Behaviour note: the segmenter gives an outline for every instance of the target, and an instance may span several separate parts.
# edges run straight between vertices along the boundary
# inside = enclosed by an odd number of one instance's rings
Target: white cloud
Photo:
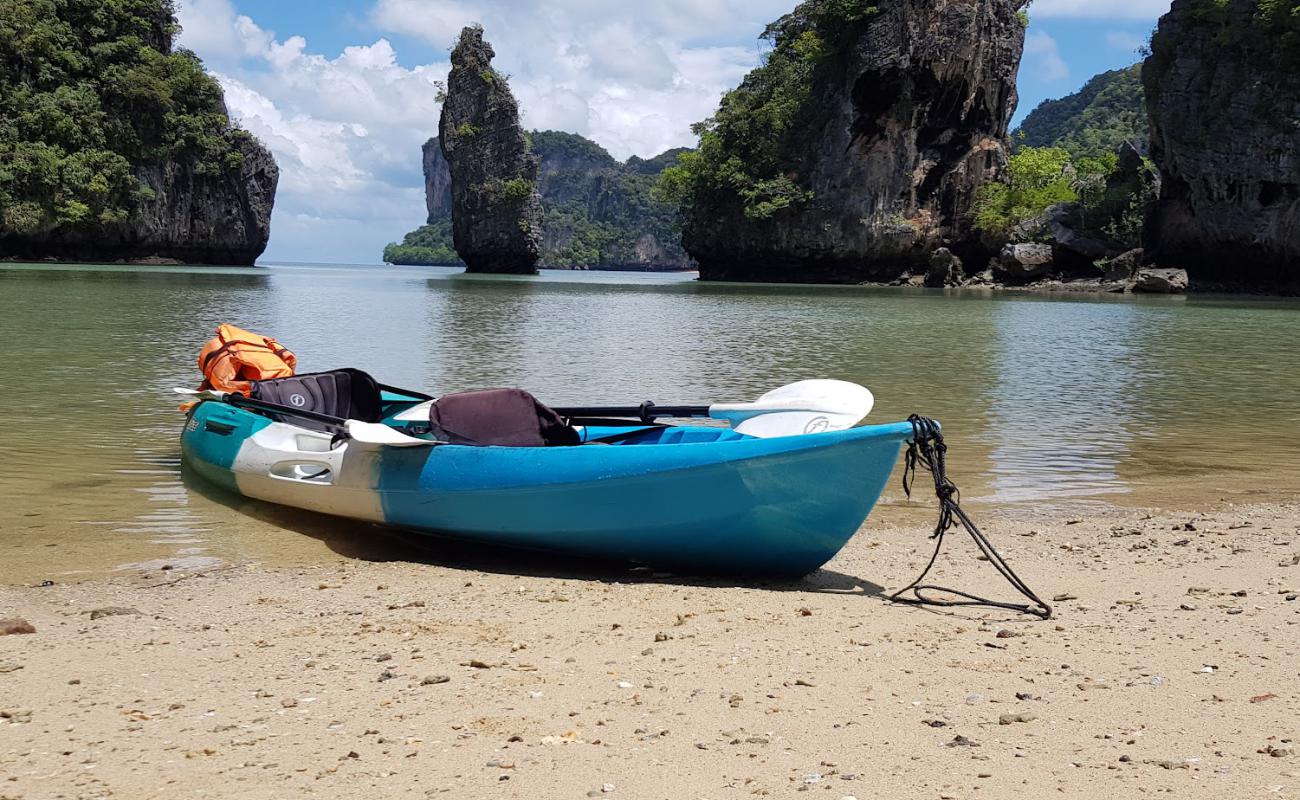
[[[1042,81],[1057,81],[1070,77],[1070,70],[1060,53],[1058,42],[1046,33],[1040,31],[1031,33],[1026,37],[1024,54],[1029,66]]]
[[[256,55],[270,45],[271,36],[263,31],[247,16],[237,15],[229,0],[184,0],[176,12],[183,30],[181,43],[207,58],[219,57],[233,59]]]
[[[587,0],[486,0],[472,4],[451,0],[376,0],[370,19],[381,31],[417,36],[440,50],[449,48],[464,25],[479,21],[497,52],[496,65],[512,76],[511,85],[520,101],[525,126],[568,130],[595,138],[615,156],[653,155],[671,147],[693,144],[689,125],[712,114],[721,92],[735,85],[758,60],[759,49],[755,38],[766,22],[790,10],[790,0],[645,0],[631,6]]]
[[[1037,0],[1031,8],[1031,14],[1038,19],[1059,18],[1130,19],[1154,19],[1170,10],[1171,0]]]
[[[1132,52],[1138,51],[1145,43],[1142,38],[1134,34],[1123,31],[1111,31],[1106,34],[1105,39],[1108,46],[1114,49]]]
[[[618,158],[654,155],[671,147],[694,144],[689,125],[712,114],[722,92],[736,84],[760,57],[756,37],[766,23],[789,10],[791,0],[644,0],[634,7],[589,0],[482,0],[375,0],[368,21],[378,30],[371,43],[349,46],[333,57],[315,52],[300,35],[277,36],[237,10],[237,0],[179,0],[180,44],[196,51],[224,87],[231,115],[270,146],[282,171],[267,259],[376,261],[383,245],[423,222],[420,145],[437,130],[437,84],[450,70],[445,55],[432,64],[404,67],[385,33],[418,37],[445,53],[464,24],[481,21],[520,102],[525,127],[572,131],[594,138]]]

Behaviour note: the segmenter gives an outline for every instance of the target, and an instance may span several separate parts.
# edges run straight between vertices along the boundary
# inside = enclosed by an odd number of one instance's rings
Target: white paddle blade
[[[356,420],[346,420],[345,429],[350,438],[360,443],[396,447],[406,447],[435,446],[441,442],[411,437],[384,424],[363,422]]]
[[[710,407],[710,418],[727,420],[737,432],[762,438],[772,438],[849,429],[869,414],[874,405],[874,396],[867,388],[841,380],[817,379],[797,382],[769,392],[751,404],[720,404]]]

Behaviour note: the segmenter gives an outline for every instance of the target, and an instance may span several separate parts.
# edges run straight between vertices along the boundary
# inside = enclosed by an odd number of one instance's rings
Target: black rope
[[[939,517],[932,537],[937,543],[926,568],[915,581],[889,597],[890,601],[919,605],[942,607],[975,606],[1005,609],[1050,620],[1052,608],[1039,598],[1013,570],[959,505],[960,491],[946,476],[946,445],[937,422],[925,417],[913,415],[908,419],[913,428],[913,438],[908,442],[902,486],[909,499],[918,465],[932,475],[939,504]],[[942,549],[945,536],[959,522],[972,537],[983,554],[1016,590],[1031,602],[1020,604],[990,600],[962,591],[922,583],[933,568]],[[960,600],[946,600],[925,597],[925,592],[942,592],[966,599]],[[913,596],[903,597],[909,591]]]

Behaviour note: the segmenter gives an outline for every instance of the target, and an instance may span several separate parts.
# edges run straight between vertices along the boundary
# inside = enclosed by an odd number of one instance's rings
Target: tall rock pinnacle
[[[503,76],[490,66],[495,51],[483,38],[483,29],[477,25],[464,28],[451,55],[452,65],[439,125],[439,144],[451,172],[454,244],[469,272],[535,274],[541,243],[542,205],[537,189],[538,163],[519,124],[518,105]]]

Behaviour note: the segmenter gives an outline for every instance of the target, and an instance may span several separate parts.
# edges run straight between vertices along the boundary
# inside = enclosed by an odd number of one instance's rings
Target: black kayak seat
[[[553,410],[524,390],[507,388],[475,391],[444,395],[430,405],[430,432],[437,439],[451,443],[478,446],[528,447],[573,446],[581,443],[579,433]]]
[[[381,388],[374,378],[360,369],[345,368],[323,372],[302,374],[291,377],[253,382],[250,397],[254,399],[295,409],[365,422],[380,422],[383,418],[383,405]],[[330,427],[319,422],[289,415],[271,413],[272,418],[313,430],[327,431]]]

